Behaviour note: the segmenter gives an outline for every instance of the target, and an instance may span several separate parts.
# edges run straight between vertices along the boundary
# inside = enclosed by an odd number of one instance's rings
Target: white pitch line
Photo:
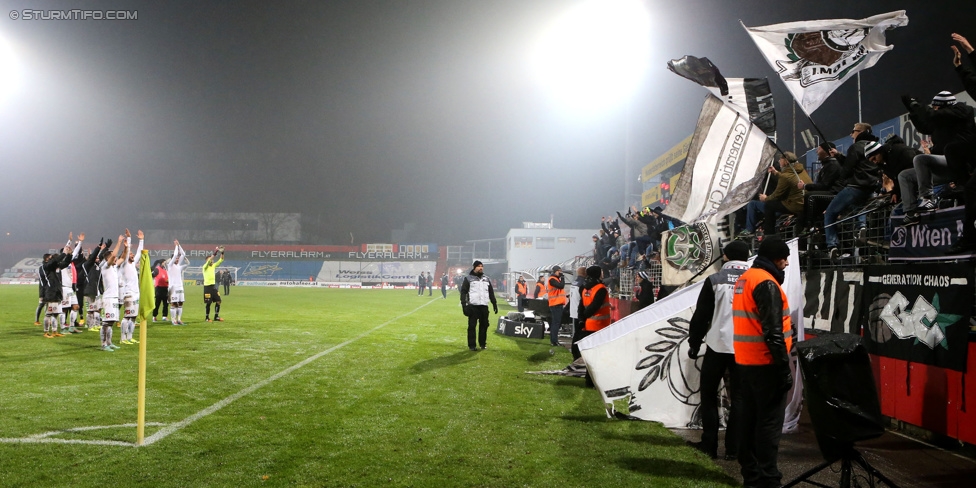
[[[191,424],[192,423],[213,413],[260,388],[330,353],[356,341],[394,322],[410,315],[436,301],[429,301],[409,312],[394,318],[355,337],[318,353],[272,376],[241,390],[194,414],[178,422],[169,425],[161,429],[152,435],[144,439],[143,446],[147,446],[159,441]]]
[[[0,438],[0,443],[41,443],[74,444],[101,445],[131,447],[135,446],[133,442],[101,440],[59,439],[51,436],[72,432],[79,432],[95,430],[126,428],[133,428],[138,426],[134,423],[116,425],[79,427],[56,431],[51,431],[22,438]],[[164,426],[165,424],[153,422],[145,424],[152,426]]]

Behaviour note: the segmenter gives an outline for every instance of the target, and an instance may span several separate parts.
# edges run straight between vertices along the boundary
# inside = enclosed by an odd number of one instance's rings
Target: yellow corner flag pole
[[[155,290],[150,266],[148,250],[143,250],[140,259],[139,281],[140,295],[140,302],[137,320],[140,327],[137,406],[137,446],[143,445],[144,439],[145,417],[146,358],[147,354],[147,319],[151,314],[155,299],[154,294]]]
[[[146,320],[141,320],[140,325],[139,362],[138,368],[137,423],[137,440],[136,444],[139,446],[143,445],[144,439],[145,415],[145,398],[146,376],[146,362],[147,324]]]

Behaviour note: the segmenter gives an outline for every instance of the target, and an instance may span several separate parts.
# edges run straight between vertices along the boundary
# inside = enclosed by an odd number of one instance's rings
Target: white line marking
[[[332,352],[361,339],[390,324],[410,315],[427,306],[437,302],[429,301],[411,311],[396,317],[337,345],[320,352],[272,376],[223,399],[212,405],[180,421],[169,425],[156,422],[147,422],[146,426],[164,426],[159,431],[144,439],[143,446],[150,445],[167,437],[196,421],[221,409],[236,400]],[[80,444],[131,447],[140,447],[133,442],[102,440],[59,439],[51,436],[65,433],[117,428],[135,428],[138,424],[132,423],[109,426],[94,426],[73,428],[57,431],[52,431],[21,438],[0,438],[0,443],[35,443]]]
[[[135,443],[122,441],[98,440],[65,439],[55,438],[52,436],[66,433],[108,429],[129,428],[135,428],[138,424],[132,423],[118,425],[79,427],[56,431],[52,431],[34,435],[23,438],[0,438],[0,443],[47,443],[70,444],[104,445],[113,446],[134,447]],[[166,424],[153,422],[145,425],[152,426],[163,426]]]
[[[268,378],[243,389],[192,415],[178,422],[169,425],[144,439],[143,446],[147,446],[159,441],[200,419],[205,417],[219,410],[233,402],[274,381],[330,353],[369,335],[378,330],[402,318],[406,317],[431,304],[436,301],[428,301],[411,311],[394,318],[355,337],[318,353]]]

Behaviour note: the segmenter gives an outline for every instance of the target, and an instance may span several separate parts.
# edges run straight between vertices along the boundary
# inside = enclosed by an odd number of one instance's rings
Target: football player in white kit
[[[177,240],[174,240],[175,249],[172,257],[167,264],[167,268],[169,275],[169,287],[170,317],[173,325],[184,325],[182,320],[183,304],[185,300],[183,275],[184,271],[190,264],[184,251]]]
[[[104,259],[100,264],[100,276],[103,284],[102,305],[101,336],[102,350],[110,352],[120,348],[112,343],[113,326],[119,319],[119,266],[121,261],[118,257],[120,247],[124,241],[125,236],[120,235],[114,249]],[[123,252],[128,250],[124,247]]]
[[[136,250],[125,255],[121,266],[121,292],[123,299],[123,317],[121,328],[121,344],[135,344],[139,342],[133,338],[135,322],[138,312],[140,300],[139,279],[135,261],[142,251],[144,246],[144,233],[139,229],[136,234],[139,241]],[[131,234],[126,228],[126,250],[131,249]]]

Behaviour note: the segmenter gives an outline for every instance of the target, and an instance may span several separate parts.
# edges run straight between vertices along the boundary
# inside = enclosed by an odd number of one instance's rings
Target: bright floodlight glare
[[[590,0],[578,5],[555,20],[546,30],[532,54],[532,64],[542,85],[565,106],[586,109],[605,108],[627,98],[640,83],[647,66],[650,49],[650,28],[649,13],[640,0]]]
[[[0,36],[0,102],[3,102],[16,87],[18,83],[18,79],[19,71],[16,59],[8,42]]]

